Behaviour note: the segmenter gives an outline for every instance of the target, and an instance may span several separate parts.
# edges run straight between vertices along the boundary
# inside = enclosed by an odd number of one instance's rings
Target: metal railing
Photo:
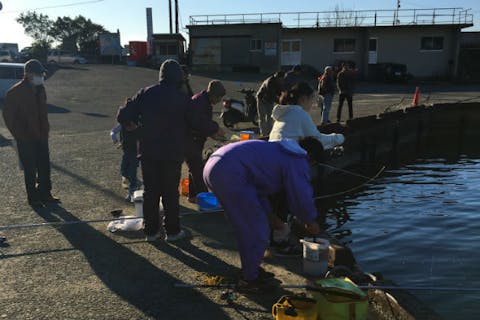
[[[267,13],[226,14],[204,15],[196,15],[190,16],[190,25],[214,25],[237,24],[262,23],[281,23],[283,27],[292,28],[347,27],[381,26],[414,25],[462,25],[469,26],[473,25],[473,16],[471,9],[455,8],[433,8],[431,9],[412,9],[390,10],[369,10],[347,11],[341,10],[333,11],[311,12]]]

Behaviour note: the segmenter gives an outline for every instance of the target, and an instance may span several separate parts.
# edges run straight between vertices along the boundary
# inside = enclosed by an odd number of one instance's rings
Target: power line
[[[4,13],[17,13],[22,12],[27,10],[31,10],[33,11],[37,10],[52,9],[56,8],[69,7],[82,5],[87,4],[97,3],[105,1],[106,0],[88,0],[90,1],[85,1],[69,3],[70,4],[57,5],[42,7],[33,8],[22,10],[7,11]]]

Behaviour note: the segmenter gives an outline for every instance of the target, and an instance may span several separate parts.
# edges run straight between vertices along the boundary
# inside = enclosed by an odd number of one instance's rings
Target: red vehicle
[[[138,65],[144,65],[146,64],[147,56],[147,42],[145,41],[130,41],[129,44],[129,51],[130,55],[129,57],[129,61],[134,61]]]

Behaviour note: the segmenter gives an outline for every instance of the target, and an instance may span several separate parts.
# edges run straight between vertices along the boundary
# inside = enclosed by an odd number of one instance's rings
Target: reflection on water
[[[463,293],[430,291],[413,292],[446,319],[480,319],[480,160],[461,158],[455,164],[441,159],[422,159],[398,169],[385,172],[383,176],[360,192],[340,200],[338,207],[328,209],[326,222],[329,233],[349,245],[362,269],[368,272],[381,272],[384,277],[404,286],[457,287],[479,288],[478,292]]]

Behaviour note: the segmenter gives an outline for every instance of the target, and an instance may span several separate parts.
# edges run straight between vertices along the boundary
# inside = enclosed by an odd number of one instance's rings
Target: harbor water
[[[328,209],[326,221],[329,233],[351,248],[362,270],[369,272],[380,272],[385,278],[405,287],[432,287],[432,290],[411,292],[445,319],[480,319],[480,158],[461,156],[453,161],[440,158],[432,159],[418,159],[395,170],[387,170],[381,177],[358,192],[340,199],[337,206]],[[436,287],[477,288],[475,292],[452,292],[435,290]]]

